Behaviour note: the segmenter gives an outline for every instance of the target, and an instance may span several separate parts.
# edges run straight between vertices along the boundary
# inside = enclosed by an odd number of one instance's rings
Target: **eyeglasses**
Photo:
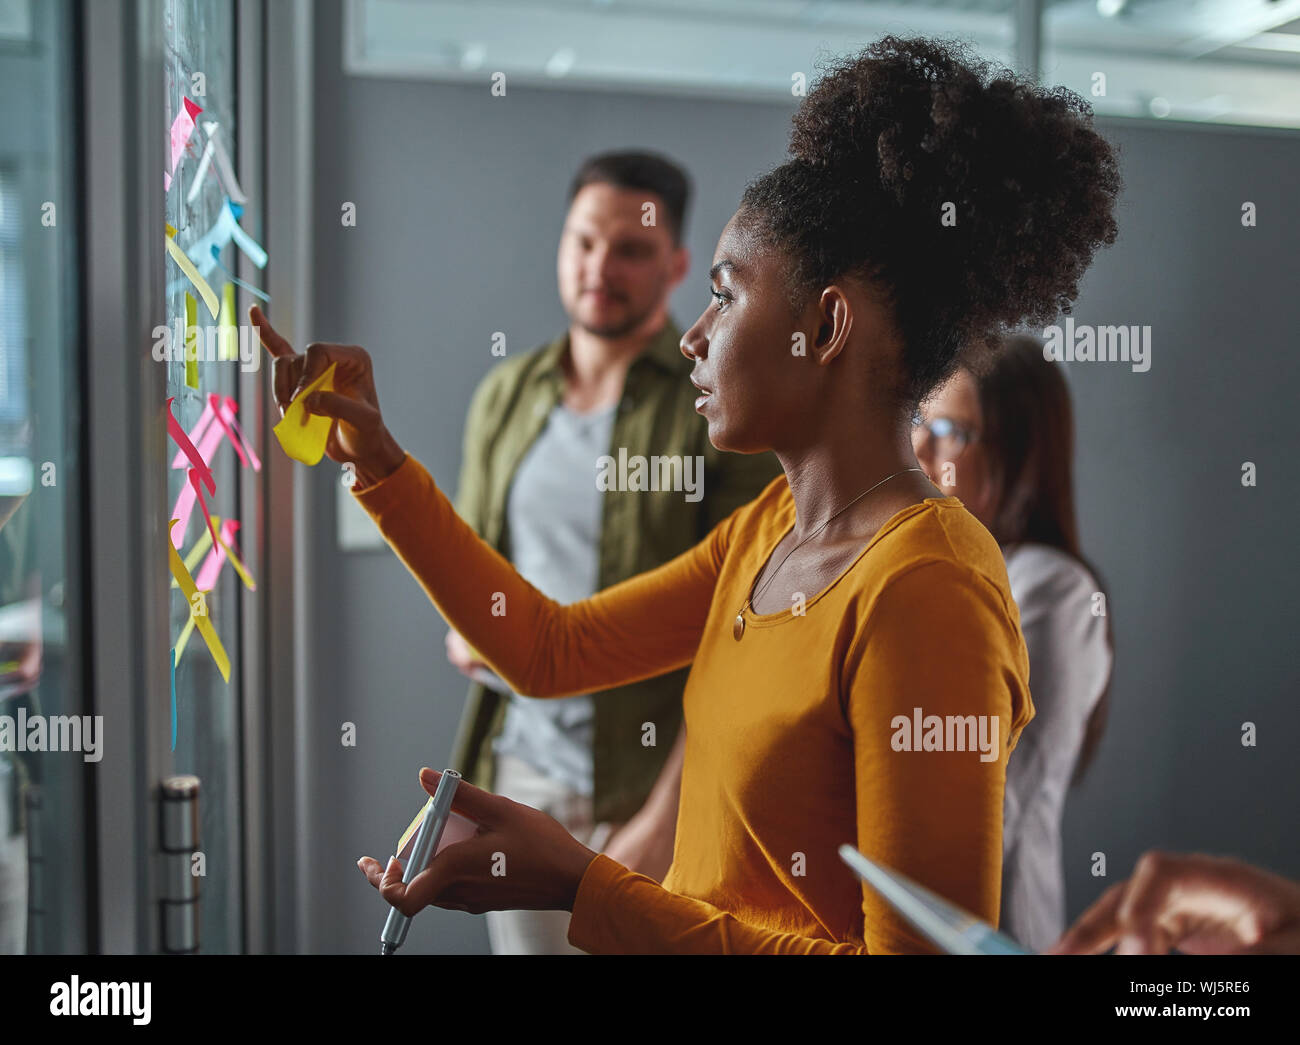
[[[918,415],[913,416],[913,444],[918,455],[929,440],[934,440],[934,455],[940,460],[948,461],[955,460],[969,444],[977,440],[979,435],[975,429],[961,425],[947,417],[934,417],[927,422]]]

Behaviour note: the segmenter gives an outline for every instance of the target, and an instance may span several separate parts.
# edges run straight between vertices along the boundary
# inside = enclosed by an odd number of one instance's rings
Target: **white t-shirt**
[[[596,482],[598,458],[609,453],[617,404],[590,413],[578,414],[559,403],[553,408],[543,429],[519,463],[507,497],[507,520],[510,557],[520,575],[544,594],[566,605],[593,595],[597,586],[604,497]],[[501,733],[492,744],[494,752],[519,758],[547,777],[584,796],[593,794],[593,758],[594,702],[590,695],[538,699],[511,693]]]

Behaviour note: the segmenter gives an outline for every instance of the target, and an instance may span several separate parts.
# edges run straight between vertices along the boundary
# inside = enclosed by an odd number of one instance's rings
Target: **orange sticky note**
[[[289,406],[280,422],[274,426],[273,431],[284,451],[290,458],[309,465],[316,465],[324,454],[325,448],[334,419],[328,416],[311,414],[303,404],[308,395],[318,391],[334,391],[333,376],[337,364],[331,364],[325,372],[298,395]],[[303,424],[303,417],[307,416],[307,423]]]

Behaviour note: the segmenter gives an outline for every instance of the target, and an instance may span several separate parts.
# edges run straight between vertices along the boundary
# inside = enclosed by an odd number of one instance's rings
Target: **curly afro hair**
[[[1064,88],[1045,89],[977,59],[962,44],[886,36],[860,54],[831,65],[804,101],[794,118],[789,161],[748,186],[741,200],[742,221],[790,259],[791,304],[797,310],[815,291],[847,275],[868,279],[887,292],[903,342],[903,405],[910,411],[963,361],[978,370],[1009,330],[1024,324],[1046,325],[1071,307],[1081,277],[1100,245],[1113,243],[1118,230],[1112,213],[1121,184],[1113,148],[1092,127],[1092,109],[1082,98]]]

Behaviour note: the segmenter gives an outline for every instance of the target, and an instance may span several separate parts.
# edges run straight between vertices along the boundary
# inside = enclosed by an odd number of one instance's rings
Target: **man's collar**
[[[647,359],[674,377],[689,368],[689,363],[680,350],[681,331],[669,316],[663,326],[633,362],[634,365],[642,359]],[[569,343],[569,336],[567,332],[547,345],[543,351],[538,370],[543,374],[561,374],[561,361]]]

